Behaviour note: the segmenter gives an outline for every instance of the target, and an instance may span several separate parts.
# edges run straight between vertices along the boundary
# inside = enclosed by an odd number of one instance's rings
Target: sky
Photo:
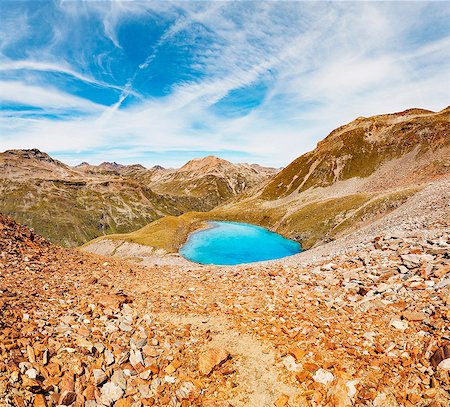
[[[333,129],[358,117],[393,112],[415,107],[439,111],[450,104],[450,2],[297,2],[275,1],[178,2],[158,1],[0,1],[0,151],[18,148],[38,148],[71,165],[85,161],[95,164],[107,161],[176,167],[195,157],[215,155],[234,162],[251,162],[280,167],[311,149]]]

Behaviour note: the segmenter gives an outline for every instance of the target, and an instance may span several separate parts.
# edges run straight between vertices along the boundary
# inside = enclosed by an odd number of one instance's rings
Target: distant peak
[[[34,149],[19,149],[7,150],[6,149],[5,154],[10,154],[25,159],[35,159],[40,161],[55,162],[55,160],[50,157],[47,153],[43,152],[36,148],[32,148]]]
[[[86,167],[86,166],[90,166],[90,164],[89,163],[84,161],[84,162],[81,163],[75,166],[75,168]]]
[[[100,168],[117,169],[119,169],[125,166],[116,162],[104,162],[99,165]]]
[[[221,165],[230,165],[232,164],[228,161],[218,157],[210,155],[205,157],[192,159],[179,169],[179,171],[195,171],[201,169],[206,169],[204,170],[215,168]]]
[[[155,170],[164,170],[165,168],[160,165],[155,165],[150,169]]]

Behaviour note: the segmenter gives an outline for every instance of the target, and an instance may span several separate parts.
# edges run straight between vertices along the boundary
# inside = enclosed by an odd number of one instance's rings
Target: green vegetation
[[[358,224],[372,220],[381,214],[385,214],[403,203],[411,196],[420,190],[420,188],[410,188],[405,190],[393,192],[388,194],[355,194],[343,197],[308,203],[294,211],[288,213],[287,208],[263,209],[254,202],[241,203],[227,208],[218,208],[210,212],[189,212],[177,217],[169,216],[158,220],[132,233],[109,235],[107,239],[122,240],[163,249],[168,252],[177,252],[190,233],[201,228],[205,227],[207,221],[220,220],[230,220],[255,224],[269,228],[289,238],[300,242],[304,249],[308,249],[318,243],[334,239],[354,229]]]

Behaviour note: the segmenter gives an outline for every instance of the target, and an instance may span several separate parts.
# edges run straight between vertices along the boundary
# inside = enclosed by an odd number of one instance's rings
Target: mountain
[[[127,165],[105,162],[99,165],[91,165],[85,162],[75,167],[70,167],[63,163],[36,149],[29,150],[9,150],[0,154],[0,212],[14,217],[19,221],[28,225],[53,242],[67,246],[76,246],[104,234],[130,232],[166,215],[180,215],[187,211],[202,211],[209,210],[233,196],[239,192],[264,181],[276,171],[262,168],[250,172],[245,165],[234,164],[218,159],[210,165],[209,172],[204,177],[197,170],[186,168],[179,173],[175,170],[168,170],[158,167],[149,170],[139,164]],[[238,177],[240,182],[239,187],[231,188],[218,188],[222,185],[235,185]],[[184,188],[184,194],[174,187],[174,180]],[[196,186],[191,186],[189,182],[195,182]]]
[[[223,202],[247,190],[254,188],[276,173],[276,169],[246,164],[233,164],[225,160],[212,156],[207,157],[191,160],[178,170],[169,170],[159,169],[153,175],[150,181],[151,188],[156,192],[163,194],[169,194],[176,197],[187,196],[197,197],[202,200],[203,210],[211,209]]]
[[[445,182],[450,176],[450,107],[438,112],[420,109],[410,109],[402,112],[380,115],[367,118],[361,117],[333,131],[311,151],[301,156],[260,187],[240,195],[206,213],[186,213],[179,217],[166,217],[126,235],[109,236],[109,242],[127,241],[163,249],[168,252],[176,252],[191,231],[200,227],[208,220],[232,220],[253,223],[267,227],[289,238],[299,241],[304,250],[338,238],[382,219],[395,210],[408,207],[408,203],[417,203],[409,211],[417,211],[417,205],[427,199],[432,203],[435,196],[448,198],[435,203],[441,212],[430,204],[423,212],[437,215],[444,213],[450,193]],[[198,167],[194,162],[190,168]]]

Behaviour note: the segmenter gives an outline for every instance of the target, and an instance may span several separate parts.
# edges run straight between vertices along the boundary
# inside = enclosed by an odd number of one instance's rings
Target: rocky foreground
[[[147,267],[56,247],[8,218],[0,215],[0,405],[11,406],[177,406],[429,406],[450,406],[450,229],[443,228],[425,233],[415,232],[407,236],[381,235],[359,248],[357,252],[350,252],[315,263],[282,265],[257,265],[233,267]]]

